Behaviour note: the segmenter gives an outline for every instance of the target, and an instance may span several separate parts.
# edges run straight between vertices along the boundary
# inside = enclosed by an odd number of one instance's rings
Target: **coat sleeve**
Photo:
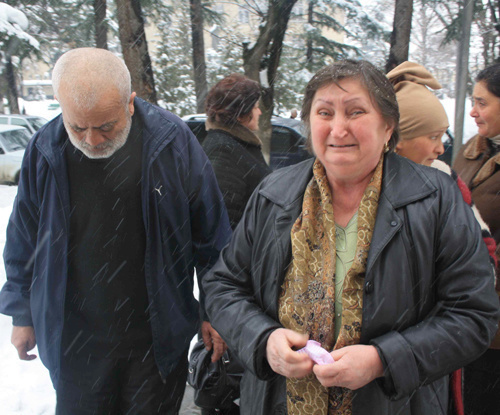
[[[267,340],[272,331],[282,326],[269,315],[262,301],[262,290],[254,276],[262,265],[263,258],[259,258],[256,252],[265,252],[268,257],[270,247],[261,247],[259,235],[263,232],[271,231],[265,226],[270,213],[265,206],[267,202],[259,193],[259,186],[249,200],[242,219],[236,228],[230,243],[223,250],[218,261],[205,278],[203,284],[206,294],[206,308],[212,324],[227,343],[230,349],[234,351],[249,370],[261,379],[267,380],[276,375],[267,363],[266,354]],[[269,274],[268,278],[272,279],[276,277]],[[262,238],[268,240],[272,238]]]
[[[222,248],[228,243],[231,233],[228,216],[221,193],[219,189],[215,175],[206,155],[197,140],[190,131],[184,131],[188,136],[187,147],[183,153],[188,155],[188,160],[184,168],[185,183],[189,200],[190,217],[194,264],[195,264],[200,291],[200,300],[202,317],[206,321],[207,317],[204,313],[204,294],[201,283],[206,273],[216,262]]]
[[[428,213],[437,215],[437,222],[429,219],[428,223],[438,223],[437,229],[426,229],[434,234],[434,276],[428,294],[434,297],[434,306],[422,320],[402,331],[392,331],[371,340],[371,344],[376,346],[386,366],[386,375],[381,383],[387,395],[394,399],[399,399],[410,394],[420,386],[428,384],[473,361],[487,349],[495,333],[499,314],[499,302],[494,290],[493,272],[478,224],[471,210],[464,202],[462,196],[450,178],[442,175],[438,199]],[[419,261],[428,261],[430,258],[419,258]]]
[[[17,326],[33,326],[30,304],[30,294],[38,235],[39,218],[36,185],[37,181],[35,163],[29,160],[36,159],[34,146],[32,140],[26,151],[22,165],[17,195],[14,201],[13,209],[7,227],[7,236],[4,251],[4,260],[7,280],[0,293],[0,312],[13,317],[13,324]],[[48,239],[42,237],[42,242],[49,243]]]

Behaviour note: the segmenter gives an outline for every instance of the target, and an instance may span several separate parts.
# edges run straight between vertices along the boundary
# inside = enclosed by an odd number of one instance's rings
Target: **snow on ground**
[[[55,393],[51,383],[49,374],[39,358],[32,361],[23,361],[19,360],[17,352],[10,342],[12,323],[10,317],[0,314],[0,413],[7,415],[53,415],[55,411]],[[3,252],[6,236],[6,226],[12,209],[12,205],[17,191],[17,186],[0,185],[0,252]],[[0,288],[6,280],[3,256],[0,256]],[[38,355],[36,347],[32,352]]]

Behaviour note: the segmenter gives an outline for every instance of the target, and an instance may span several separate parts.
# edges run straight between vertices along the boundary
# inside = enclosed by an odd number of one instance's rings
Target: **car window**
[[[8,124],[8,120],[7,117],[0,117],[0,124]]]
[[[9,152],[25,149],[27,146],[31,136],[27,130],[23,129],[18,130],[6,131],[0,133],[0,139],[5,149]]]
[[[280,153],[289,153],[298,151],[296,140],[291,131],[285,128],[279,127],[273,127],[272,133],[271,146],[271,152]]]
[[[43,118],[39,117],[30,117],[26,119],[28,120],[28,121],[34,129],[36,131],[38,131],[41,127],[47,123],[47,120]]]
[[[29,128],[29,126],[26,120],[24,119],[17,118],[13,117],[12,119],[11,117],[11,124],[20,126],[24,127]]]

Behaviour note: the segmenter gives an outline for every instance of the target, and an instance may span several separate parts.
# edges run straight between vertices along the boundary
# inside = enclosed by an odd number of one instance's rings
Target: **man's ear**
[[[134,99],[136,96],[136,92],[132,92],[129,100],[128,105],[130,116],[133,116],[135,110],[134,103]]]

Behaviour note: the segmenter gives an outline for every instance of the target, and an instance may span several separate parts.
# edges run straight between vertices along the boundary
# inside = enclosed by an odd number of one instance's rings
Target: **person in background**
[[[399,112],[394,90],[385,75],[368,62],[348,60],[335,63],[318,71],[306,87],[301,116],[309,130],[309,136],[316,158],[278,170],[264,179],[253,194],[228,246],[223,249],[219,259],[202,283],[206,296],[206,309],[213,325],[246,366],[241,385],[241,413],[254,415],[281,414],[401,414],[437,415],[447,413],[449,374],[477,357],[486,349],[494,334],[499,313],[499,303],[494,291],[491,265],[474,216],[451,179],[437,170],[418,165],[392,153],[398,141]],[[318,341],[335,362],[317,365],[307,354],[296,351],[306,346],[308,339]]]
[[[480,213],[473,201],[470,190],[460,176],[445,163],[437,158],[444,153],[442,138],[449,126],[449,121],[443,106],[437,97],[428,88],[436,90],[441,88],[439,82],[421,65],[407,61],[398,66],[386,75],[394,87],[399,106],[400,116],[400,140],[396,146],[395,152],[417,163],[436,168],[451,176],[455,181],[462,194],[463,198],[471,207],[483,233],[483,239],[487,246],[491,261],[496,268],[498,265],[498,258],[495,253],[496,245],[488,226],[482,218]]]
[[[496,245],[487,225],[482,218],[477,208],[474,204],[469,190],[461,178],[445,163],[437,158],[444,152],[442,137],[449,125],[448,117],[440,101],[429,88],[436,90],[442,87],[426,68],[418,64],[408,61],[401,64],[387,74],[395,90],[400,112],[400,140],[396,146],[395,152],[417,163],[436,168],[451,176],[455,181],[462,194],[464,200],[470,205],[481,228],[483,239],[487,246],[493,266],[497,267],[497,258],[495,254]],[[464,414],[462,390],[462,369],[453,373],[451,381],[451,389],[453,400],[454,413],[458,415]]]
[[[202,145],[211,163],[224,198],[230,221],[233,230],[240,220],[247,202],[256,187],[271,170],[264,159],[261,148],[261,142],[257,134],[261,112],[259,108],[259,100],[261,96],[261,89],[258,83],[240,74],[231,74],[220,81],[209,91],[206,102],[206,110],[207,118],[206,125],[207,135]]]
[[[42,361],[49,370],[57,397],[57,414],[177,414],[180,407],[187,379],[187,357],[190,341],[199,328],[200,308],[192,293],[195,267],[200,283],[206,271],[215,261],[221,248],[227,243],[231,232],[224,203],[208,160],[197,140],[178,117],[138,98],[131,90],[130,74],[124,62],[106,49],[82,48],[68,51],[60,57],[53,70],[54,93],[61,106],[62,114],[41,128],[29,143],[22,166],[18,191],[8,226],[4,257],[7,281],[0,293],[0,312],[13,317],[12,342],[22,360],[33,360],[36,356],[28,353],[37,343]],[[211,335],[215,352],[222,355],[224,344],[208,322],[203,322],[202,331]]]
[[[468,141],[460,150],[454,162],[453,167],[462,178],[472,193],[472,198],[491,231],[496,244],[496,259],[500,260],[500,126],[500,64],[495,64],[484,69],[478,74],[472,95],[473,105],[470,115],[475,119],[478,129],[478,134]],[[465,367],[464,372],[464,394],[465,410],[467,415],[482,415],[498,413],[500,404],[500,328],[489,349],[477,360]],[[500,271],[497,261],[496,276],[496,284],[497,292],[500,297]]]
[[[228,213],[232,230],[236,227],[240,220],[248,200],[256,187],[271,170],[265,161],[261,148],[261,141],[257,134],[259,127],[261,89],[259,84],[243,75],[234,73],[226,77],[213,86],[207,95],[206,106],[207,119],[206,124],[207,135],[202,144],[214,170]],[[201,409],[203,415],[219,414],[224,415],[234,415],[239,414],[239,407],[232,401],[229,405],[225,403],[218,407]],[[235,355],[229,351],[234,371],[239,366],[239,362]],[[208,338],[204,338],[205,345],[209,347]],[[202,391],[196,393],[206,393]]]

